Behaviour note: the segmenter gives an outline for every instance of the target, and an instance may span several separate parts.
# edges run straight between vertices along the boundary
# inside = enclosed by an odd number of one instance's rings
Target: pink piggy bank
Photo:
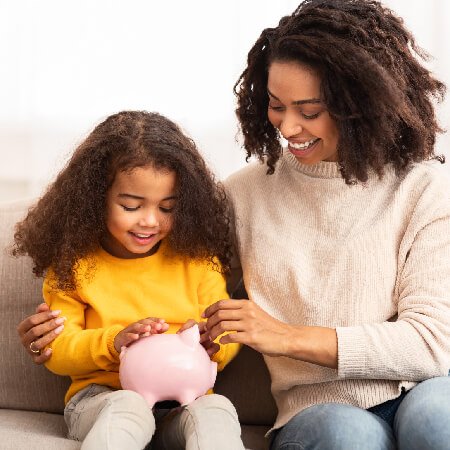
[[[217,363],[211,361],[206,351],[199,342],[200,338],[198,326],[196,325],[179,334],[159,334],[146,337],[139,340],[128,347],[122,349],[120,356],[120,367],[119,371],[120,381],[123,389],[132,390],[142,395],[151,407],[158,401],[167,400],[175,400],[182,404],[187,404],[204,394],[214,385],[217,372]]]

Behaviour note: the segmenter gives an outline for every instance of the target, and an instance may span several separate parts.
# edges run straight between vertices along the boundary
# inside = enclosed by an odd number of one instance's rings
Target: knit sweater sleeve
[[[442,189],[438,182],[433,184],[424,191],[409,220],[400,247],[396,288],[394,293],[398,298],[398,314],[395,321],[337,328],[338,344],[338,375],[342,378],[362,378],[418,381],[437,376],[447,376],[450,366],[450,202],[447,188]]]
[[[44,299],[52,310],[61,310],[61,315],[65,317],[64,330],[52,343],[52,356],[46,363],[46,367],[55,374],[72,376],[88,374],[98,370],[118,370],[119,356],[114,346],[114,338],[124,327],[117,324],[105,328],[85,329],[85,318],[84,313],[86,305],[76,292],[66,293],[51,287],[51,274],[44,281],[43,291]]]

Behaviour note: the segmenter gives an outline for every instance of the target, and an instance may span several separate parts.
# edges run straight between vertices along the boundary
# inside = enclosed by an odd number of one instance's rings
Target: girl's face
[[[335,121],[331,118],[321,99],[320,79],[312,70],[295,62],[288,62],[274,61],[269,67],[267,88],[269,97],[268,118],[272,125],[278,129],[282,135],[288,142],[288,149],[296,158],[300,162],[304,164],[315,164],[321,161],[338,161],[337,151],[338,133]]]
[[[113,183],[107,194],[106,207],[106,221],[107,235],[102,242],[103,248],[112,255],[121,258],[138,258],[153,254],[157,249],[156,245],[171,232],[173,221],[173,213],[176,203],[176,176],[175,172],[157,170],[149,166],[136,168],[131,171],[117,173]]]

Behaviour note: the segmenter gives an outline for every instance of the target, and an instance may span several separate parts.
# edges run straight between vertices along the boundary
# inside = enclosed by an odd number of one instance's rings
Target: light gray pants
[[[155,415],[142,396],[132,391],[124,390],[114,390],[93,383],[73,396],[66,406],[64,414],[69,431],[68,437],[75,440],[83,441],[82,450],[142,450],[152,439],[151,450],[243,450],[240,426],[235,408],[227,398],[216,394],[202,396],[186,406],[174,409],[169,412],[155,410]]]

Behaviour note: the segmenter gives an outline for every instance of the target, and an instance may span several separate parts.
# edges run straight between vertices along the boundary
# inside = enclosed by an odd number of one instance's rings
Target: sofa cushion
[[[216,393],[226,395],[235,406],[241,423],[251,425],[272,425],[275,421],[277,409],[270,391],[270,377],[262,355],[249,347],[243,346],[236,358],[230,362],[223,372],[219,373],[217,379],[214,389]]]
[[[34,312],[37,305],[42,302],[42,280],[36,278],[32,273],[31,261],[27,257],[13,258],[9,253],[12,244],[14,225],[26,214],[30,200],[9,203],[0,205],[0,322],[2,326],[0,337],[0,408],[9,408],[35,411],[56,412],[62,412],[64,407],[63,399],[68,386],[69,378],[55,376],[44,367],[35,365],[20,343],[16,329],[19,322],[26,316]]]
[[[0,409],[0,448],[4,450],[24,450],[35,449],[58,450],[74,450],[80,448],[81,442],[70,440],[66,438],[67,430],[63,416],[59,414],[51,414],[26,411],[4,410]]]
[[[0,448],[3,450],[28,450],[31,448],[35,449],[58,450],[72,450],[79,449],[82,444],[77,441],[66,439],[67,430],[63,416],[59,414],[51,414],[35,412],[0,409]],[[264,436],[265,432],[269,429],[265,426],[250,426],[246,425],[242,427],[242,439],[247,450],[264,450],[268,449],[269,442]]]

